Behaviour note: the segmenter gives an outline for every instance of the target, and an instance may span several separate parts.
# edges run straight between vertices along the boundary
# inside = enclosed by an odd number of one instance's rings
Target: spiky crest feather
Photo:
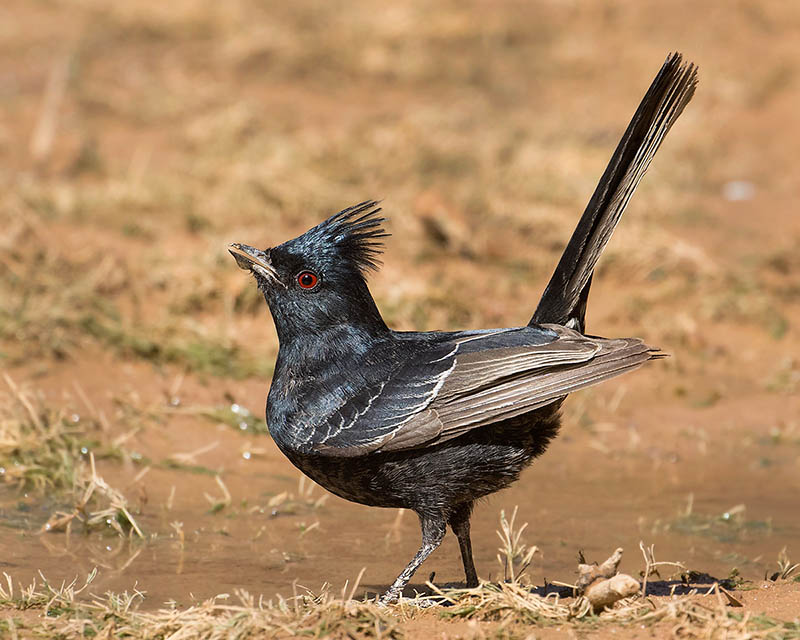
[[[382,253],[383,247],[382,239],[390,235],[381,225],[387,220],[379,215],[382,210],[379,201],[369,200],[347,208],[333,215],[301,236],[304,242],[336,251],[339,257],[347,260],[356,265],[364,276],[369,270],[377,270],[381,264],[378,256]]]

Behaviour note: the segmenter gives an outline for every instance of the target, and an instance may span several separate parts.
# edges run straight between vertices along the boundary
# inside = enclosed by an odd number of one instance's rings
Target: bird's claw
[[[421,597],[408,598],[401,595],[403,594],[395,591],[388,591],[376,601],[377,606],[384,608],[391,604],[398,605],[410,605],[421,609],[425,609],[434,606],[438,603],[429,598]]]

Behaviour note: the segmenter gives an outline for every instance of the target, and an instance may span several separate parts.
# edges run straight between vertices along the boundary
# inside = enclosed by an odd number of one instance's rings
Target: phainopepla
[[[295,239],[265,250],[234,243],[228,247],[240,267],[252,273],[270,308],[280,345],[266,408],[267,425],[276,444],[295,466],[335,495],[366,505],[412,509],[420,519],[423,543],[416,555],[382,597],[383,603],[397,599],[417,568],[440,544],[449,525],[458,538],[468,587],[479,584],[472,556],[469,528],[474,501],[510,485],[533,459],[542,454],[559,429],[559,407],[567,394],[632,370],[661,354],[635,338],[606,339],[583,334],[586,303],[595,265],[628,202],[665,135],[694,94],[697,70],[677,53],[669,56],[637,109],[570,240],[529,323],[523,327],[445,332],[401,332],[388,329],[366,285],[366,273],[377,268],[384,232],[377,202],[370,201],[345,209]]]

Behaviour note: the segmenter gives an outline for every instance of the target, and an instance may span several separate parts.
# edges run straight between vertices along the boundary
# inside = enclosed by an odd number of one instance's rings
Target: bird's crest
[[[381,239],[389,236],[382,225],[386,218],[380,216],[381,209],[378,201],[366,201],[342,210],[308,231],[302,236],[304,240],[320,247],[329,247],[335,251],[338,257],[351,261],[365,275],[368,270],[377,270],[380,264],[378,257],[382,251],[383,243]]]

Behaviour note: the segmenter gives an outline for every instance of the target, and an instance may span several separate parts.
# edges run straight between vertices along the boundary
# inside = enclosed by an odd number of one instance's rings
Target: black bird
[[[676,54],[669,55],[634,115],[594,193],[529,323],[523,327],[447,332],[399,332],[387,328],[364,280],[368,271],[377,267],[384,232],[377,202],[368,201],[339,212],[295,239],[265,250],[234,243],[228,247],[240,267],[252,273],[270,308],[280,345],[266,408],[267,424],[276,444],[296,467],[332,493],[365,505],[411,509],[419,515],[422,532],[422,547],[383,596],[383,603],[397,599],[417,568],[440,545],[449,524],[458,539],[468,586],[478,585],[470,541],[470,518],[475,500],[509,486],[532,460],[542,454],[560,426],[559,407],[567,394],[637,368],[660,353],[635,338],[606,339],[583,334],[586,304],[595,264],[663,138],[691,98],[697,82],[695,67]]]

